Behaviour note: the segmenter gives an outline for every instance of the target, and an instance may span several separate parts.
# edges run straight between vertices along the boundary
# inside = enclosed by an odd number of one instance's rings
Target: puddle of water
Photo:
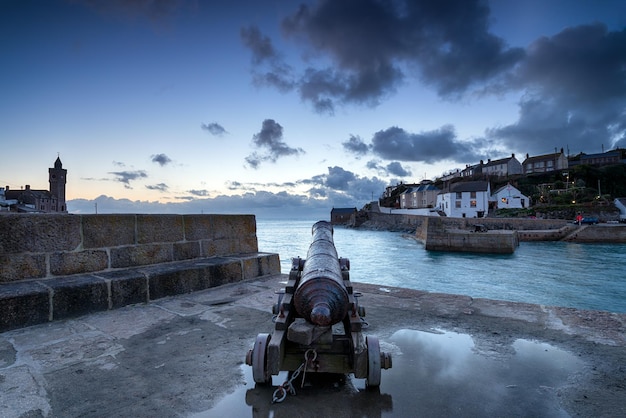
[[[395,417],[418,416],[440,417],[457,416],[522,416],[569,417],[567,413],[559,407],[557,391],[576,373],[582,370],[583,362],[574,355],[545,343],[519,339],[510,344],[476,342],[470,335],[439,331],[427,332],[411,330],[400,330],[393,334],[388,341],[381,341],[381,350],[393,353],[393,368],[382,372],[381,387],[374,390],[365,388],[365,380],[342,375],[322,376],[309,373],[305,386],[296,385],[297,396],[288,395],[283,403],[271,404],[273,392],[287,377],[286,371],[273,378],[273,386],[255,385],[250,366],[242,365],[246,384],[224,398],[210,410],[191,416],[195,418],[220,417],[247,417],[262,418],[331,416],[336,417]]]

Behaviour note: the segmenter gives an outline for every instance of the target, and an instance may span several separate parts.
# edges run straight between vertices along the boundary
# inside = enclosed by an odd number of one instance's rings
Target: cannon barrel
[[[343,282],[341,267],[333,239],[333,228],[331,223],[326,221],[319,221],[312,226],[312,239],[302,271],[300,280],[294,295],[294,302],[297,313],[312,324],[323,326],[333,325],[341,321],[347,313],[349,305],[348,293]]]

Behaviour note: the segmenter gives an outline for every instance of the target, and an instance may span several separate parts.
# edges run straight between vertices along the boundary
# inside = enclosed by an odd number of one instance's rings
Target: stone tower
[[[67,170],[62,168],[62,162],[58,156],[54,164],[54,168],[49,168],[49,190],[51,195],[56,198],[57,204],[56,212],[67,212],[66,203],[66,180]]]

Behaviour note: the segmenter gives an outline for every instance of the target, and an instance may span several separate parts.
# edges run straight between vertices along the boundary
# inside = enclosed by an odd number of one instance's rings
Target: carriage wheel
[[[271,336],[266,333],[259,333],[257,336],[252,353],[252,368],[253,378],[256,383],[261,383],[263,384],[271,382],[271,376],[268,371],[267,362],[267,349]]]
[[[379,341],[377,337],[373,336],[367,336],[366,339],[367,350],[368,366],[367,378],[366,382],[367,386],[372,387],[376,387],[380,386],[381,378],[381,358]]]

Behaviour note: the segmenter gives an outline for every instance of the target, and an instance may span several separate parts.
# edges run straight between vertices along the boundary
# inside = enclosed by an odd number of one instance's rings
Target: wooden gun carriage
[[[379,340],[373,336],[364,337],[362,333],[365,311],[360,305],[349,278],[350,262],[345,258],[338,258],[333,239],[333,228],[331,222],[319,221],[312,226],[312,241],[305,260],[298,257],[293,259],[288,281],[283,292],[279,294],[278,303],[274,306],[275,326],[272,334],[262,333],[258,335],[253,347],[246,356],[246,363],[251,366],[254,381],[258,383],[271,383],[271,375],[277,375],[281,371],[315,373],[353,374],[355,378],[364,378],[368,387],[379,387],[381,379],[381,369],[391,368],[391,355],[380,351]]]

